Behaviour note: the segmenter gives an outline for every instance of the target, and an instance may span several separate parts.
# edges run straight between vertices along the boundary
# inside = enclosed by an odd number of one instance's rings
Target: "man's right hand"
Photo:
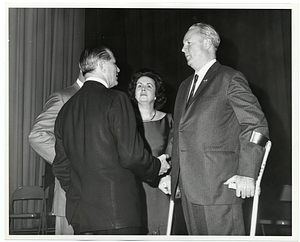
[[[158,175],[161,175],[165,173],[169,170],[171,166],[170,165],[167,161],[167,160],[170,156],[168,154],[164,154],[158,157],[158,159],[159,159],[161,163],[161,167]]]

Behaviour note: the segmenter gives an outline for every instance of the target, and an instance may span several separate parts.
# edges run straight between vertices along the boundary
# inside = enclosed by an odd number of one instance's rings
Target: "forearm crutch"
[[[250,142],[261,146],[265,148],[263,159],[261,166],[255,186],[255,191],[253,200],[252,213],[251,219],[250,236],[255,236],[256,226],[257,220],[258,204],[260,192],[260,185],[263,174],[266,164],[267,159],[271,148],[272,143],[271,142],[267,137],[260,133],[255,131],[253,131],[250,140]],[[228,188],[235,189],[236,189],[236,184],[234,183],[230,183]]]
[[[258,205],[260,192],[260,185],[263,174],[266,164],[267,159],[271,148],[272,144],[270,140],[268,140],[265,146],[265,151],[263,159],[260,170],[257,181],[256,180],[255,192],[253,200],[252,213],[251,219],[250,236],[255,236],[257,220]]]
[[[167,231],[166,235],[169,236],[171,235],[172,223],[173,218],[174,206],[174,200],[172,199],[172,195],[170,198],[169,212],[168,217]]]

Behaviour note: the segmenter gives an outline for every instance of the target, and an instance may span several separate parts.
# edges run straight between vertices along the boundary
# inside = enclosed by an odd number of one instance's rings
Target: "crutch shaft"
[[[169,211],[168,217],[167,232],[167,236],[170,236],[171,235],[172,223],[173,218],[174,206],[174,201],[171,196],[170,200]]]

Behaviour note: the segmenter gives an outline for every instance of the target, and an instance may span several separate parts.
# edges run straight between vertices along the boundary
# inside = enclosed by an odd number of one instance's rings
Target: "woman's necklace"
[[[150,121],[153,120],[156,115],[156,109],[154,109],[154,114],[152,118],[151,117]]]

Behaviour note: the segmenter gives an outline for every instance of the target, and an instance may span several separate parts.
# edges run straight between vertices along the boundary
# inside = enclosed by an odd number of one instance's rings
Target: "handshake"
[[[171,157],[167,154],[164,154],[162,155],[158,157],[157,157],[160,161],[161,162],[161,166],[160,170],[158,174],[159,176],[165,174],[171,167],[167,160],[168,159]]]
[[[171,195],[171,176],[169,175],[165,175],[167,176],[162,177],[160,180],[158,187],[161,191],[168,195]],[[175,199],[176,199],[181,197],[181,193],[179,187],[180,186],[177,186],[175,194]]]
[[[166,194],[171,194],[171,177],[170,175],[166,175],[161,178],[158,187],[159,189]],[[161,166],[160,171],[158,175],[162,175],[166,173],[171,167],[167,160],[168,159],[171,157],[167,154],[164,154],[158,157],[158,158],[161,162]],[[178,198],[181,196],[180,191],[178,186],[177,188],[175,197]]]

